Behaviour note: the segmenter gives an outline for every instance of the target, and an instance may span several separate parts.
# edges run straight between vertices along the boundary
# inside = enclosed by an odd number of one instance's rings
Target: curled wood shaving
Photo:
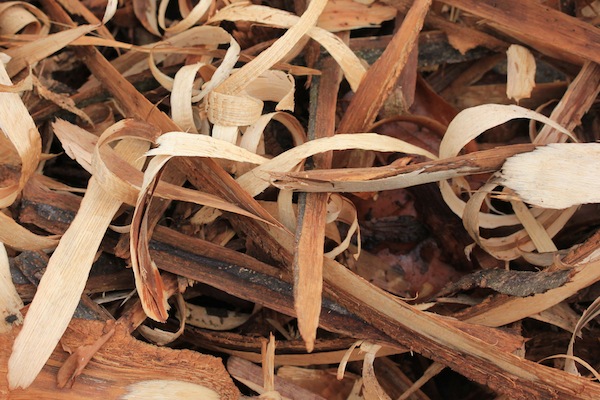
[[[235,21],[248,21],[255,22],[282,28],[288,28],[299,24],[299,17],[287,12],[268,7],[255,5],[249,5],[242,3],[235,3],[220,10],[207,22],[216,23],[224,20]],[[356,91],[363,77],[366,72],[365,68],[357,57],[344,43],[340,38],[325,30],[317,27],[313,27],[305,33],[319,43],[325,48],[338,63],[342,69],[346,78],[350,84],[352,89]]]
[[[14,249],[21,250],[41,250],[54,248],[58,243],[58,236],[43,236],[37,235],[27,229],[2,212],[0,212],[0,241]]]
[[[345,238],[338,246],[324,254],[326,257],[333,258],[345,251],[350,245],[352,236],[356,233],[358,246],[356,254],[354,254],[354,258],[357,260],[360,254],[361,247],[360,233],[356,208],[351,201],[344,197],[336,194],[332,194],[329,199],[328,206],[328,222],[331,222],[338,220],[347,224],[349,228]]]
[[[179,327],[177,331],[173,332],[168,331],[157,328],[153,328],[143,325],[138,328],[138,330],[145,338],[158,345],[163,346],[174,341],[183,334],[187,321],[188,323],[187,316],[188,312],[186,310],[187,306],[181,293],[178,293],[176,297],[177,301],[176,305],[179,318]]]
[[[574,374],[579,375],[578,371],[576,367],[573,359],[575,338],[580,334],[584,326],[586,325],[600,314],[600,298],[597,298],[583,313],[577,323],[570,339],[566,355],[565,365],[564,370]],[[590,370],[594,371],[594,374],[598,380],[598,374],[593,368]]]
[[[217,315],[212,315],[207,308],[189,303],[185,303],[185,311],[187,315],[186,322],[187,324],[206,329],[220,331],[232,330],[242,325],[248,321],[253,314],[254,313],[242,313],[226,310],[219,310]],[[256,311],[259,308],[255,308]]]
[[[483,186],[474,194],[468,202],[463,215],[463,223],[467,231],[479,246],[498,259],[507,260],[512,260],[521,256],[521,252],[526,251],[533,251],[536,247],[527,231],[523,229],[507,236],[487,239],[480,236],[481,220],[481,215],[491,215],[479,212],[485,198],[498,184],[498,180],[493,180]],[[575,212],[577,208],[573,207],[563,212],[558,212],[551,210],[547,210],[536,217],[537,221],[541,224],[550,238],[556,235],[562,228]]]
[[[10,388],[27,387],[31,384],[48,359],[66,328],[73,314],[85,285],[87,277],[98,248],[107,228],[115,214],[121,206],[121,202],[103,190],[93,176],[88,185],[88,189],[81,203],[80,209],[52,255],[24,322],[23,328],[15,340],[9,363],[8,381]],[[141,156],[148,147],[146,142],[124,140],[115,149],[137,168],[141,168],[144,160]]]
[[[366,353],[363,363],[363,370],[362,374],[363,380],[363,395],[366,400],[391,400],[391,399],[380,385],[376,378],[373,364],[375,360],[376,354],[382,347],[379,345],[368,342],[362,342],[360,349]]]
[[[8,187],[4,187],[0,188],[0,209],[5,208],[12,204],[37,167],[41,154],[41,142],[39,133],[36,126],[27,109],[20,97],[17,93],[0,92],[0,128],[6,137],[10,140],[17,152],[21,161],[21,173],[18,183]],[[0,84],[10,86],[12,83],[6,70],[4,64],[0,62]]]
[[[158,10],[158,25],[167,33],[173,34],[182,32],[190,28],[200,20],[207,12],[213,3],[213,0],[200,0],[186,16],[179,22],[167,27],[165,20],[165,16],[170,0],[161,0]],[[179,3],[182,4],[181,0]]]
[[[22,33],[43,36],[47,35],[50,30],[50,19],[41,11],[33,5],[23,1],[8,1],[0,5],[0,34],[16,34],[22,31]]]
[[[161,36],[158,27],[157,14],[156,1],[152,0],[133,0],[133,4],[134,14],[144,27],[148,31],[156,36]]]
[[[24,68],[35,65],[36,63],[63,48],[75,40],[96,29],[98,26],[90,25],[83,25],[78,27],[59,32],[31,42],[15,48],[8,49],[4,52],[12,58],[6,67],[9,76],[14,76]]]

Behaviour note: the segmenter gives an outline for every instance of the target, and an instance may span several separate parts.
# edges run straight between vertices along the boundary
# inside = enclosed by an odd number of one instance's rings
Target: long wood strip
[[[291,316],[295,316],[292,293],[291,275],[245,254],[228,249],[209,242],[187,236],[162,226],[158,226],[151,247],[151,255],[162,269],[198,281],[227,292],[235,296],[264,306]],[[62,233],[66,228],[65,220],[75,216],[69,210],[77,209],[80,198],[72,194],[51,192],[43,199],[38,196],[32,196],[26,191],[24,201],[26,205],[24,211],[28,216],[28,222],[56,233]],[[325,298],[320,318],[320,326],[325,329],[351,337],[361,338],[385,343],[396,348],[402,347],[373,326],[367,324],[355,315],[331,300],[332,296],[328,294]],[[458,328],[495,346],[497,350],[502,349],[511,353],[522,344],[522,338],[498,330],[457,323]]]
[[[360,315],[386,333],[420,354],[448,366],[467,377],[479,382],[483,382],[495,391],[506,394],[512,399],[595,399],[600,398],[600,385],[570,374],[529,361],[508,352],[498,351],[472,336],[460,333],[440,318],[421,312],[402,301],[397,300],[353,274],[344,267],[332,260],[326,260],[324,267],[324,278],[327,284],[336,289],[330,292],[334,299]],[[596,269],[600,265],[589,266]]]
[[[299,330],[306,343],[309,353],[313,349],[317,331],[321,306],[322,288],[322,273],[328,194],[324,193],[307,193],[300,195],[298,202],[299,206],[293,266],[294,278],[294,289],[295,309],[298,316],[298,324]],[[310,139],[333,136],[335,132],[335,122],[337,97],[342,76],[340,67],[329,57],[323,63],[323,73],[321,77],[315,77],[311,90],[317,92],[316,98],[311,95],[311,118],[308,135]],[[331,151],[324,154],[319,154],[313,158],[315,167],[326,169],[331,168],[332,158]]]
[[[386,190],[431,182],[437,182],[442,179],[480,173],[493,172],[499,170],[506,159],[513,155],[533,150],[536,146],[532,144],[520,144],[500,147],[490,150],[486,150],[446,159],[429,161],[398,167],[391,165],[382,167],[362,168],[353,168],[305,171],[274,175],[273,185],[281,188],[297,190],[307,192],[353,192]]]
[[[432,0],[416,0],[406,16],[401,26],[382,55],[371,67],[363,79],[340,123],[338,129],[338,133],[349,133],[366,132],[375,119],[379,110],[391,91],[408,60],[411,52],[417,42],[419,33],[423,24],[424,19]]]
[[[581,123],[581,119],[585,113],[587,113],[600,92],[600,65],[594,62],[586,62],[577,76],[570,85],[562,98],[551,114],[550,118],[558,122],[568,130],[571,131]],[[544,125],[536,138],[536,143],[546,143],[566,142],[568,137],[555,129],[548,125]]]
[[[24,322],[23,328],[16,340],[9,364],[9,386],[13,388],[29,386],[45,364],[68,325],[82,293],[95,255],[108,226],[122,204],[103,189],[92,176],[78,212],[69,229],[65,232],[52,256]],[[134,140],[125,140],[117,145],[116,150],[125,159],[138,168],[142,168],[144,160],[142,156],[149,147],[148,143]]]

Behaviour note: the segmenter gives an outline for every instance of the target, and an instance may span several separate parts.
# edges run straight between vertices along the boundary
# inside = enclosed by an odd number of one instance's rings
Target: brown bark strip
[[[187,236],[159,225],[156,229],[154,240],[150,243],[152,257],[163,270],[195,280],[228,292],[237,297],[260,304],[287,315],[295,316],[292,293],[291,275],[242,253],[227,249],[212,243]],[[402,348],[399,344],[340,305],[330,300],[333,296],[331,286],[326,286],[327,293],[320,318],[320,326],[325,329],[360,339],[367,339],[380,342],[396,348]],[[64,208],[73,208],[81,199],[77,196],[65,193],[57,193],[52,197],[48,197],[43,203],[30,199],[25,199],[30,217],[29,222],[38,226],[50,225],[56,221],[48,220],[48,215],[63,218],[67,213]],[[450,320],[449,324],[456,324],[457,328],[496,346],[494,347],[511,353],[522,344],[522,338],[497,330],[457,322]],[[132,331],[146,315],[140,313],[140,306],[130,312],[138,315],[123,317]],[[165,283],[168,292],[173,292],[176,288],[171,278],[165,278]],[[56,229],[55,233],[62,233],[61,229]]]
[[[524,38],[526,42],[530,38],[544,45],[558,54],[570,54],[588,60],[600,63],[600,29],[542,4],[532,1],[506,0],[499,1],[491,0],[442,0],[443,3],[456,7],[485,19],[507,31],[518,34]]]
[[[152,257],[162,269],[209,285],[229,293],[235,296],[264,306],[290,316],[296,315],[292,293],[291,277],[281,276],[277,269],[241,253],[225,249],[217,245],[183,235],[171,230],[158,226],[156,230],[154,239],[150,244]],[[364,335],[389,344],[393,343],[384,335],[355,316],[326,298],[320,313],[320,323],[323,328],[350,336]]]
[[[465,376],[479,382],[483,382],[494,390],[508,395],[513,399],[594,399],[600,397],[600,385],[564,372],[534,363],[512,354],[491,348],[475,337],[458,332],[458,328],[448,325],[449,320],[421,312],[409,305],[393,298],[356,276],[339,264],[328,260],[324,266],[324,278],[328,285],[335,287],[331,294],[339,303],[356,312],[383,331],[416,352],[450,367]]]
[[[432,0],[416,0],[404,19],[401,27],[396,33],[380,58],[369,68],[341,121],[338,128],[338,133],[352,133],[365,132],[374,121],[382,105],[394,86],[408,60],[410,54],[417,41],[425,16],[428,11]]]
[[[307,193],[299,198],[299,213],[293,264],[295,309],[298,316],[298,327],[310,353],[313,349],[317,331],[321,306],[322,288],[322,269],[323,265],[327,201],[330,196],[326,193]],[[337,97],[341,80],[341,70],[333,59],[328,58],[324,62],[323,75],[313,81],[313,89],[318,92],[316,100],[311,102],[311,113],[312,119],[308,137],[314,138],[329,137],[334,135]],[[314,157],[315,167],[327,169],[331,167],[332,157],[331,151]]]
[[[13,400],[50,399],[81,400],[95,398],[117,399],[129,392],[133,383],[152,380],[174,379],[191,382],[208,387],[220,394],[220,399],[239,399],[239,393],[223,366],[222,361],[218,358],[186,350],[177,350],[156,347],[135,339],[123,328],[118,325],[114,336],[99,350],[97,354],[87,366],[80,379],[87,382],[76,382],[71,389],[59,389],[56,385],[56,368],[66,360],[65,352],[60,345],[56,347],[49,361],[33,384],[26,390],[14,390],[9,393],[5,390],[7,386],[7,362],[17,330],[0,336],[0,393]],[[93,321],[75,319],[70,324],[61,342],[72,348],[91,343],[101,334],[104,323]]]
[[[581,119],[589,110],[600,92],[600,65],[594,62],[586,62],[577,76],[570,85],[560,101],[551,114],[550,118],[556,121],[570,131],[581,123]],[[545,125],[536,138],[536,143],[549,143],[566,142],[569,138],[548,125]]]

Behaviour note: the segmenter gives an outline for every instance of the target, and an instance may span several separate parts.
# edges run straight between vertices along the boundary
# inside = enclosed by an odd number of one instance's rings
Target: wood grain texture
[[[56,372],[69,355],[58,345],[35,381],[28,389],[7,390],[7,361],[18,329],[0,336],[0,398],[14,400],[28,400],[33,399],[48,400],[119,399],[130,391],[128,386],[140,382],[151,380],[175,380],[193,383],[208,387],[221,395],[221,399],[238,399],[239,393],[222,363],[221,359],[191,351],[161,348],[138,341],[129,335],[125,327],[118,325],[114,336],[99,350],[83,372],[76,380],[71,389],[58,389],[56,385]],[[91,343],[101,336],[104,324],[100,322],[74,319],[70,324],[61,342],[73,349]]]
[[[585,60],[591,60],[595,62],[600,62],[600,29],[554,9],[534,1],[504,0],[500,1],[494,0],[443,0],[443,3],[456,7],[482,18],[487,19],[494,25],[512,33],[523,37],[526,44],[531,40],[559,54],[568,53]]]

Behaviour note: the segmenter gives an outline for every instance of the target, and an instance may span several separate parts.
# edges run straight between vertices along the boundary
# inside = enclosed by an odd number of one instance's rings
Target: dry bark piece
[[[331,32],[336,32],[362,28],[373,28],[377,27],[384,21],[393,19],[396,15],[396,11],[393,7],[385,6],[379,3],[375,3],[368,6],[359,2],[352,0],[330,0],[318,20],[317,24],[318,26]]]
[[[588,112],[600,92],[600,64],[593,62],[586,62],[581,69],[562,97],[560,101],[551,114],[551,118],[569,130],[573,130],[575,127],[580,125],[583,115]],[[568,136],[554,128],[550,126],[546,125],[541,130],[535,139],[536,143],[559,143],[568,141]]]
[[[490,0],[444,0],[445,3],[486,19],[488,24],[497,27],[525,43],[530,43],[535,48],[543,52],[548,51],[557,58],[563,59],[570,56],[569,61],[583,60],[591,60],[600,63],[600,29],[568,15],[536,2],[523,2],[516,0],[505,0],[501,2]]]
[[[524,297],[539,293],[543,293],[547,291],[561,286],[568,281],[570,271],[540,272],[501,270],[482,270],[463,277],[458,281],[453,283],[438,294],[439,297],[447,296],[458,291],[462,291],[477,288],[490,288],[500,293],[513,296]]]
[[[328,194],[305,194],[299,198],[298,220],[296,231],[296,240],[293,264],[295,309],[297,313],[299,330],[307,345],[307,350],[312,352],[319,322],[322,292],[322,271],[324,251],[325,231],[328,198]],[[314,91],[317,91],[317,99],[313,98],[311,117],[312,131],[308,133],[311,139],[334,136],[335,130],[335,123],[336,101],[341,79],[341,72],[339,67],[329,59],[324,62],[323,76],[314,82]],[[323,154],[315,155],[314,162],[317,168],[327,168],[331,167],[332,156],[330,151]]]
[[[124,327],[117,325],[115,333],[99,350],[71,389],[57,389],[56,384],[56,366],[62,364],[66,358],[63,350],[57,345],[48,363],[44,367],[39,376],[27,390],[17,389],[9,392],[6,377],[8,356],[18,330],[14,328],[11,333],[0,335],[0,393],[11,399],[53,399],[82,400],[100,396],[108,399],[119,398],[133,398],[134,394],[145,394],[138,385],[149,385],[152,381],[169,379],[203,386],[219,394],[221,399],[238,399],[239,392],[226,372],[220,359],[187,350],[176,350],[155,347],[132,338]],[[100,322],[74,319],[70,324],[61,342],[72,348],[93,343],[102,331],[104,324]]]
[[[422,28],[425,17],[431,4],[431,0],[416,0],[406,15],[400,28],[393,37],[383,54],[371,67],[363,79],[340,122],[337,132],[344,133],[366,132],[374,122],[380,109],[391,92],[408,61],[413,49],[418,41],[418,35]],[[350,159],[342,161],[341,165],[347,164],[354,167],[362,167],[369,166],[372,157],[363,151],[358,151],[351,154]]]
[[[332,169],[282,173],[278,172],[271,173],[273,185],[283,189],[292,189],[307,192],[358,192],[388,190],[410,187],[443,179],[480,173],[494,172],[501,168],[502,164],[508,157],[521,153],[530,151],[536,146],[529,144],[498,147],[492,150],[486,150],[462,156],[448,157],[444,159],[397,166],[393,164],[381,167]]]

